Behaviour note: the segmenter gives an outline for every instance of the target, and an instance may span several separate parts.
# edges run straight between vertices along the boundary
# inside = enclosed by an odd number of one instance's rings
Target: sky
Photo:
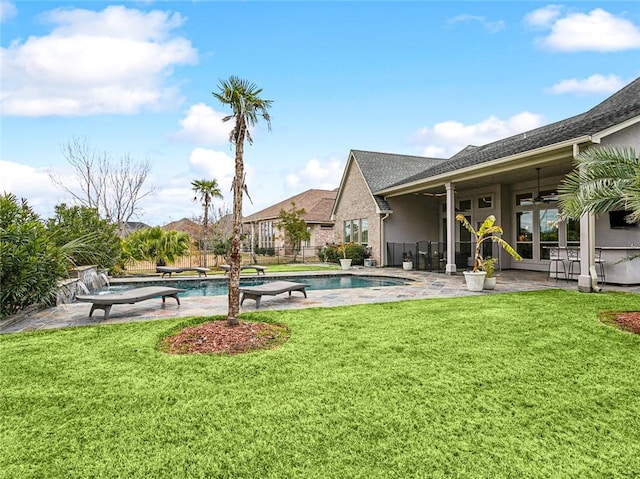
[[[231,124],[221,119],[231,113],[212,96],[221,81],[235,75],[263,88],[261,98],[271,100],[271,132],[263,121],[252,130],[253,144],[245,147],[246,182],[253,202],[244,201],[243,212],[246,216],[311,188],[337,189],[350,149],[447,158],[469,144],[480,145],[585,112],[640,75],[640,5],[635,1],[506,2],[462,1],[435,2],[367,1],[147,1],[129,2],[67,1],[0,1],[0,190],[24,198],[42,218],[52,217],[56,203],[74,204],[71,197],[49,179],[53,173],[73,188],[76,177],[62,149],[79,138],[116,160],[125,156],[152,164],[146,186],[154,191],[140,203],[140,214],[132,219],[154,226],[203,214],[190,185],[193,180],[216,179],[224,196],[214,207],[231,211],[234,151],[228,140]]]

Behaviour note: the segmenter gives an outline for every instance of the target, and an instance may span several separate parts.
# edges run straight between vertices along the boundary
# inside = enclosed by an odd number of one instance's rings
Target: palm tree
[[[223,104],[229,106],[233,113],[225,117],[223,121],[235,120],[234,126],[230,133],[230,141],[235,147],[235,174],[232,185],[233,197],[233,227],[230,260],[228,307],[227,323],[231,326],[239,325],[238,319],[240,294],[240,231],[242,215],[242,202],[243,190],[246,191],[243,157],[245,139],[252,144],[249,128],[256,125],[260,116],[266,121],[270,131],[270,117],[268,111],[273,101],[261,99],[262,89],[250,82],[231,75],[228,80],[219,80],[219,92],[212,92],[213,96]]]
[[[123,241],[123,248],[125,256],[129,257],[136,260],[145,260],[152,261],[157,265],[163,265],[173,262],[180,257],[189,255],[191,251],[190,247],[191,243],[189,235],[183,232],[179,232],[174,230],[169,231],[165,231],[160,227],[153,227],[139,230],[132,233]]]
[[[218,198],[222,199],[223,197],[216,179],[209,180],[203,179],[201,180],[194,180],[191,184],[196,195],[193,199],[193,201],[201,201],[202,203],[204,216],[203,217],[203,245],[204,253],[203,266],[207,267],[208,241],[208,225],[209,213],[211,206],[211,202],[213,198]]]
[[[578,218],[585,213],[599,214],[618,209],[630,211],[628,222],[640,222],[640,161],[634,149],[629,147],[625,148],[606,146],[596,146],[584,151],[576,157],[574,170],[567,175],[559,187],[559,203],[563,216],[567,218]]]

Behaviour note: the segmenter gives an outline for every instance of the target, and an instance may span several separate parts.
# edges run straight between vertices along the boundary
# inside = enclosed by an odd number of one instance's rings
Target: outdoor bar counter
[[[632,246],[596,246],[601,249],[601,258],[605,263],[604,265],[607,283],[626,285],[635,285],[640,284],[640,258],[630,261],[619,262],[621,259],[626,258],[634,254],[640,254],[640,246],[630,245]]]

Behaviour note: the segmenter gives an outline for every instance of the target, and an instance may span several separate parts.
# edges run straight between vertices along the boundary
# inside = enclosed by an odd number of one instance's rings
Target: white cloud
[[[550,27],[555,19],[561,14],[562,6],[558,5],[549,5],[536,10],[530,13],[525,16],[525,22],[533,27],[540,28],[546,28]]]
[[[491,116],[475,124],[468,125],[455,121],[447,121],[439,123],[431,127],[423,127],[416,134],[416,141],[424,156],[432,157],[447,158],[469,145],[482,145],[539,127],[543,124],[542,116],[527,112],[521,112],[506,120]]]
[[[452,24],[460,23],[477,22],[481,24],[484,28],[493,33],[497,32],[504,29],[505,25],[504,21],[500,20],[496,21],[491,21],[481,16],[476,16],[467,14],[463,14],[449,19],[447,23]]]
[[[524,18],[530,24],[537,27],[547,27],[551,30],[547,36],[538,40],[540,45],[551,50],[568,52],[585,51],[609,52],[640,48],[640,28],[631,21],[621,16],[616,16],[600,8],[595,9],[588,13],[571,13],[561,16],[559,7],[554,6],[557,10],[550,10],[546,19],[544,17],[544,9],[536,10]]]
[[[317,159],[312,159],[307,162],[304,168],[293,173],[287,175],[285,179],[285,185],[288,189],[295,190],[304,191],[308,189],[322,189],[331,190],[338,187],[342,176],[344,165],[341,161],[334,159],[330,159],[323,162]]]
[[[575,78],[562,80],[554,85],[544,90],[548,93],[555,94],[575,93],[579,94],[600,93],[612,93],[621,89],[626,83],[619,76],[611,74],[607,76],[599,74],[595,74],[585,79],[579,79]]]
[[[198,54],[187,39],[172,35],[172,31],[186,21],[177,13],[157,11],[145,12],[120,6],[110,6],[101,11],[78,9],[57,9],[42,17],[45,23],[54,25],[52,31],[46,36],[32,36],[24,41],[14,40],[9,47],[0,49],[0,59],[3,65],[2,74],[3,91],[0,103],[3,114],[21,116],[79,116],[106,113],[130,114],[145,109],[158,109],[177,104],[180,100],[177,87],[169,82],[174,66],[196,63]]]
[[[17,8],[13,3],[8,1],[2,0],[0,3],[0,24],[7,20],[17,15]]]
[[[2,175],[0,175],[0,193],[13,193],[18,199],[25,198],[29,206],[38,214],[45,219],[53,216],[55,205],[62,202],[72,203],[69,198],[65,198],[64,193],[52,183],[49,176],[48,169],[44,168],[36,168],[27,165],[4,160],[0,160],[0,171],[2,171]]]
[[[229,142],[229,134],[233,126],[233,121],[223,122],[222,119],[227,115],[216,111],[204,103],[198,103],[189,108],[184,118],[180,120],[181,129],[171,136],[178,140],[199,144],[210,145],[219,145]]]

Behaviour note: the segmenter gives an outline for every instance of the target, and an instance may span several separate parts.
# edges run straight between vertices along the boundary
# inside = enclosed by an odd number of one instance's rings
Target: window
[[[366,246],[368,243],[368,222],[367,218],[358,219],[348,220],[344,221],[344,242],[346,243],[350,242],[359,243]]]
[[[533,211],[521,211],[516,213],[516,227],[517,231],[516,246],[516,251],[521,255],[523,259],[533,259]]]
[[[274,223],[271,221],[260,222],[259,242],[259,246],[265,248],[274,247],[274,241],[275,237],[274,230]]]
[[[302,247],[307,247],[307,248],[311,246],[311,227],[309,226],[307,226],[306,231],[307,229],[307,233],[309,233],[309,238],[303,242]]]
[[[550,259],[549,248],[559,246],[558,223],[558,208],[549,208],[547,209],[541,209],[538,211],[539,221],[539,230],[540,240],[539,244],[540,250],[540,259],[545,260]]]
[[[579,219],[571,219],[566,222],[566,236],[567,246],[579,246],[580,242],[580,223]]]
[[[459,203],[459,210],[462,211],[470,211],[471,209],[472,204],[470,199],[466,200],[460,200]]]
[[[467,230],[461,222],[459,224],[459,239],[460,245],[459,250],[463,253],[467,254],[467,256],[471,257],[472,247],[473,247],[472,242],[472,237],[471,233]],[[466,220],[470,222],[471,220],[471,216],[465,216]]]
[[[493,207],[492,196],[486,196],[482,197],[478,197],[478,209],[482,209],[491,208]]]

